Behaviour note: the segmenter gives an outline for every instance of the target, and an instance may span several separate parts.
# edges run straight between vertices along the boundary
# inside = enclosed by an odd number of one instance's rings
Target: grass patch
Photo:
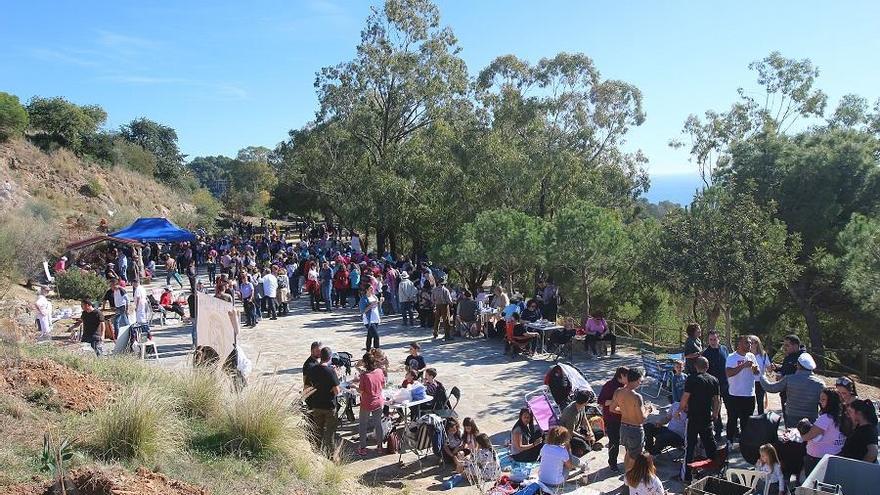
[[[293,424],[292,414],[288,408],[289,400],[284,394],[267,386],[256,385],[249,388],[232,398],[231,402],[219,416],[216,423],[216,430],[223,443],[225,449],[238,455],[260,458],[266,458],[278,454],[286,454],[291,452],[291,441],[297,434]]]
[[[168,385],[170,391],[177,399],[176,404],[182,414],[187,417],[194,418],[203,418],[216,417],[222,409],[226,393],[223,387],[229,383],[215,371],[203,368],[196,368],[190,372],[174,379]]]
[[[96,414],[95,425],[96,429],[92,444],[99,456],[110,459],[134,459],[147,462],[171,455],[179,449],[182,430],[180,423],[175,415],[173,402],[166,395],[152,388],[143,386],[135,386],[120,395],[110,406]]]

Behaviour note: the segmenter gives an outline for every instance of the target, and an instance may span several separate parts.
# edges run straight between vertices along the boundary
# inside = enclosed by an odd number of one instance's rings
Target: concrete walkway
[[[403,381],[403,363],[410,342],[419,341],[428,366],[438,369],[438,378],[448,390],[457,385],[463,394],[456,410],[460,418],[473,417],[481,431],[490,435],[495,445],[505,445],[519,409],[525,405],[524,395],[541,386],[544,373],[553,365],[552,357],[527,359],[520,357],[511,359],[503,354],[503,344],[500,340],[458,339],[449,343],[432,339],[432,329],[401,326],[399,316],[386,317],[379,330],[381,346],[392,364],[387,383],[396,385]],[[291,302],[291,315],[272,321],[264,318],[254,329],[243,329],[240,338],[242,347],[255,366],[249,378],[250,383],[268,381],[296,392],[302,391],[301,366],[308,356],[310,343],[317,340],[337,351],[347,351],[358,357],[363,354],[366,336],[358,314],[349,308],[328,313],[310,311],[307,300],[302,299]],[[353,474],[360,475],[366,484],[397,489],[410,488],[413,493],[441,490],[441,483],[451,475],[451,468],[438,466],[436,457],[430,456],[420,465],[413,454],[404,455],[403,465],[398,464],[398,455],[376,456],[360,459],[354,457],[351,439],[356,436],[357,421],[343,423],[338,430],[347,443],[346,455]],[[189,327],[171,326],[153,329],[163,366],[188,367],[188,351],[191,344]],[[639,365],[639,359],[633,350],[624,348],[620,356],[588,360],[579,345],[575,351],[574,362],[584,373],[596,392],[619,365]],[[599,493],[620,493],[623,484],[622,476],[607,469],[607,449],[589,455],[590,488]],[[656,460],[660,476],[670,493],[682,493],[682,484],[670,480],[680,466],[671,459],[680,455],[678,451],[659,456]],[[476,489],[465,484],[450,493],[479,493]],[[565,493],[578,489],[577,482],[568,482]],[[660,406],[667,404],[662,394],[660,399],[651,401]],[[622,468],[623,456],[622,451],[619,461]]]

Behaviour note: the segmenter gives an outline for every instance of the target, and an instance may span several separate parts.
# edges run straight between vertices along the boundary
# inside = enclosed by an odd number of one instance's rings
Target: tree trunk
[[[798,306],[805,320],[808,330],[811,346],[811,353],[820,369],[824,367],[824,354],[823,331],[821,323],[807,295],[806,281],[799,280],[790,285],[788,289],[790,294]]]
[[[390,251],[394,256],[395,260],[398,255],[397,244],[397,237],[396,232],[391,231],[388,235]]]
[[[713,305],[712,309],[707,312],[706,331],[716,329],[717,322],[721,314],[721,310],[720,306],[717,302]]]
[[[582,289],[584,294],[586,307],[586,316],[588,317],[592,315],[591,310],[591,304],[590,291],[589,287],[588,282],[585,276],[582,276],[581,279],[582,285]]]
[[[376,244],[376,253],[378,256],[382,256],[386,247],[387,236],[387,232],[384,227],[377,227]]]
[[[538,214],[539,218],[544,219],[546,214],[546,199],[547,185],[547,181],[546,177],[541,179],[541,183],[539,199],[539,210]]]
[[[727,336],[727,341],[728,349],[732,349],[732,335],[733,331],[731,315],[731,308],[729,304],[724,307],[725,324]]]

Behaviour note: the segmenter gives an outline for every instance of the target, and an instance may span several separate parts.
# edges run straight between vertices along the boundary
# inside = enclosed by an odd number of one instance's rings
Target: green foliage
[[[156,161],[154,174],[157,179],[172,187],[182,188],[187,171],[183,165],[184,156],[180,153],[177,142],[178,138],[176,132],[173,128],[155,122],[145,118],[139,118],[120,128],[120,135],[127,141],[139,146],[154,156]]]
[[[196,213],[198,217],[197,224],[203,227],[210,228],[214,226],[217,218],[222,210],[222,206],[211,194],[208,190],[203,188],[195,191],[190,198],[190,202],[196,207]]]
[[[214,370],[197,368],[177,380],[173,380],[169,391],[176,399],[176,405],[184,416],[195,418],[212,418],[221,412],[225,397],[223,385],[228,383]]]
[[[52,222],[55,218],[55,212],[52,207],[52,206],[45,202],[37,199],[30,199],[25,204],[24,208],[28,215],[38,220],[45,222]]]
[[[57,225],[41,216],[47,213],[42,203],[32,202],[24,209],[10,211],[0,216],[0,293],[7,288],[10,281],[29,277],[41,271],[41,263],[48,257],[50,250],[54,249],[58,236]]]
[[[875,318],[880,318],[880,218],[875,217],[870,218],[860,214],[854,214],[851,220],[838,236],[837,247],[841,254],[838,259],[831,256],[824,260],[824,266],[835,271],[842,281],[843,290],[856,302],[863,311],[874,314]]]
[[[96,413],[94,435],[92,439],[93,446],[101,457],[121,460],[134,459],[148,462],[173,453],[180,447],[182,428],[180,421],[174,413],[175,405],[169,397],[156,388],[136,385],[122,391],[115,401],[103,410]]]
[[[88,197],[97,198],[105,191],[100,181],[96,177],[92,177],[87,179],[85,184],[80,188],[80,193]]]
[[[157,161],[155,156],[141,146],[130,142],[121,138],[114,139],[111,155],[111,160],[114,165],[121,166],[145,175],[151,177],[155,175],[157,168]]]
[[[27,112],[20,102],[18,97],[4,92],[0,92],[0,142],[23,135],[29,124],[29,118]]]
[[[32,130],[45,135],[51,139],[79,154],[84,151],[84,143],[90,136],[94,135],[107,118],[106,112],[100,107],[96,105],[79,106],[59,97],[49,98],[33,97],[27,105],[27,110]]]
[[[56,276],[55,280],[58,293],[62,298],[74,300],[80,300],[88,298],[94,301],[99,301],[108,288],[107,281],[101,276],[91,272],[82,270],[70,269]]]
[[[225,192],[225,189],[221,188],[222,182],[229,180],[230,162],[234,159],[219,155],[217,156],[197,157],[192,160],[187,166],[197,179],[201,187],[208,189],[216,197],[221,198]]]
[[[491,260],[492,266],[500,276],[498,280],[506,285],[509,291],[513,291],[515,277],[531,273],[535,268],[543,265],[546,260],[545,248],[550,242],[550,228],[544,221],[519,211],[507,209],[499,209],[481,212],[474,221],[472,229],[474,241],[487,260]]]
[[[47,473],[54,478],[60,480],[64,484],[65,468],[65,464],[73,458],[75,454],[75,443],[68,438],[64,437],[57,440],[53,439],[52,435],[48,431],[44,433],[43,446],[39,461],[41,471]]]

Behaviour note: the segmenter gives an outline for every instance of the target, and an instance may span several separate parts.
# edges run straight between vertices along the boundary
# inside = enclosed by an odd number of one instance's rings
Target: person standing
[[[400,303],[400,311],[402,315],[402,325],[415,326],[413,309],[418,293],[418,291],[411,280],[407,271],[400,271],[400,282],[398,286],[398,299]]]
[[[118,279],[114,281],[113,296],[113,304],[116,313],[113,320],[114,338],[118,337],[120,327],[129,325],[128,312],[128,306],[129,300],[124,281]]]
[[[335,371],[332,367],[332,350],[328,347],[321,348],[320,364],[312,366],[307,372],[308,379],[313,391],[306,399],[306,404],[309,409],[309,418],[311,422],[314,446],[330,459],[334,450],[334,439],[338,421],[336,414],[336,397],[340,392],[339,380]]]
[[[375,290],[372,285],[367,285],[365,289],[365,295],[361,301],[360,306],[362,317],[362,321],[367,331],[366,344],[366,350],[368,353],[372,347],[379,348],[380,344],[379,341],[378,326],[381,322],[381,318],[379,312],[379,301],[375,294]]]
[[[784,337],[782,346],[784,354],[783,360],[781,364],[772,366],[772,370],[778,372],[783,376],[794,375],[798,368],[798,361],[801,355],[806,352],[804,347],[801,343],[800,338],[794,334],[790,334]],[[783,410],[783,416],[787,424],[786,411],[787,393],[783,390],[780,394],[780,399]],[[796,419],[793,423],[797,423]]]
[[[636,457],[644,451],[644,443],[645,437],[643,424],[652,411],[652,407],[645,404],[642,396],[636,391],[641,384],[643,376],[641,370],[634,368],[630,368],[627,373],[627,383],[614,393],[611,407],[619,409],[621,415],[620,438],[620,444],[626,449],[625,462],[625,471],[629,471]]]
[[[765,374],[771,364],[771,361],[764,349],[761,341],[759,337],[755,335],[750,335],[751,352],[755,355],[758,367],[759,375],[755,377],[755,391],[757,414],[764,414],[767,397],[766,392],[760,382],[760,376]]]
[[[264,267],[262,280],[263,290],[263,297],[267,307],[267,310],[271,320],[277,320],[277,307],[276,300],[278,289],[278,280],[273,271]]]
[[[729,386],[726,371],[726,365],[729,354],[727,347],[720,342],[720,337],[717,331],[713,329],[708,332],[708,347],[704,350],[702,354],[708,361],[708,373],[717,379],[719,384],[720,389],[721,399],[728,411],[730,410],[728,388]],[[714,433],[716,442],[720,441],[723,428],[723,423],[719,415],[714,421]]]
[[[255,292],[254,287],[246,273],[241,273],[239,277],[239,282],[238,287],[239,291],[239,295],[243,305],[245,316],[245,326],[255,327],[257,322],[256,315]]]
[[[758,375],[765,391],[773,393],[786,393],[787,399],[783,409],[784,423],[787,428],[796,427],[799,421],[804,418],[812,422],[816,420],[818,413],[820,393],[824,387],[824,381],[814,374],[816,363],[810,354],[804,352],[798,354],[797,366],[795,374],[782,376],[778,382],[770,382],[762,375]],[[757,366],[752,372],[757,375]]]
[[[321,269],[319,273],[320,287],[321,298],[322,298],[325,304],[325,312],[332,312],[332,307],[333,271],[328,262],[324,261],[321,266]]]
[[[47,340],[51,339],[52,324],[51,317],[53,308],[51,302],[48,300],[49,288],[45,286],[41,286],[38,292],[38,296],[34,304],[35,312],[35,322],[39,333],[38,340]]]
[[[720,417],[720,393],[718,380],[713,376],[707,373],[708,367],[708,360],[700,355],[695,361],[696,373],[688,376],[685,385],[685,390],[679,410],[682,413],[687,413],[687,426],[685,464],[689,464],[694,459],[694,452],[697,440],[701,440],[707,459],[714,457],[717,445],[712,430],[713,419]],[[684,475],[684,481],[690,481],[691,477],[689,468]]]
[[[449,341],[453,340],[451,335],[450,314],[450,307],[452,300],[450,292],[446,285],[448,280],[445,276],[439,279],[439,284],[433,290],[431,294],[431,299],[434,306],[434,314],[433,337],[437,339],[441,320],[444,326],[444,340]]]
[[[319,365],[321,361],[321,349],[324,347],[320,341],[314,341],[310,347],[310,355],[304,363],[302,368],[303,376],[303,382],[304,388],[311,385],[309,378],[309,371],[312,366]]]
[[[617,461],[619,452],[621,417],[619,412],[614,410],[611,406],[614,395],[617,390],[626,384],[627,378],[628,368],[624,367],[618,367],[613,378],[607,381],[603,386],[597,399],[602,408],[603,420],[605,424],[606,435],[608,436],[608,464],[611,471],[618,472]]]
[[[99,357],[103,354],[102,343],[103,343],[102,328],[105,320],[102,312],[94,306],[93,302],[89,299],[83,299],[81,302],[82,314],[68,330],[72,330],[77,326],[82,325],[82,332],[80,342],[88,343]]]
[[[133,300],[135,308],[136,325],[148,325],[147,313],[149,306],[149,302],[147,296],[147,292],[137,279],[132,282],[133,294]]]
[[[743,335],[738,337],[735,352],[728,357],[726,364],[726,373],[729,385],[729,407],[727,413],[727,440],[733,442],[737,439],[745,428],[749,418],[755,411],[755,376],[751,368],[758,365],[754,355],[750,351],[750,342],[748,336]]]
[[[382,415],[384,403],[383,391],[386,381],[385,376],[382,369],[377,367],[371,354],[367,352],[363,357],[362,362],[365,368],[359,379],[360,404],[359,421],[359,447],[356,454],[363,456],[367,455],[367,431],[372,425],[377,445],[377,454],[381,453],[381,447],[383,442]]]
[[[125,254],[123,250],[116,250],[116,254],[117,272],[122,280],[128,281],[127,275],[128,269],[128,259]]]
[[[687,338],[684,345],[683,353],[683,357],[685,360],[685,372],[689,375],[696,373],[695,364],[696,359],[701,356],[703,349],[702,343],[700,339],[701,335],[701,329],[698,323],[691,323],[687,325],[686,330]]]

